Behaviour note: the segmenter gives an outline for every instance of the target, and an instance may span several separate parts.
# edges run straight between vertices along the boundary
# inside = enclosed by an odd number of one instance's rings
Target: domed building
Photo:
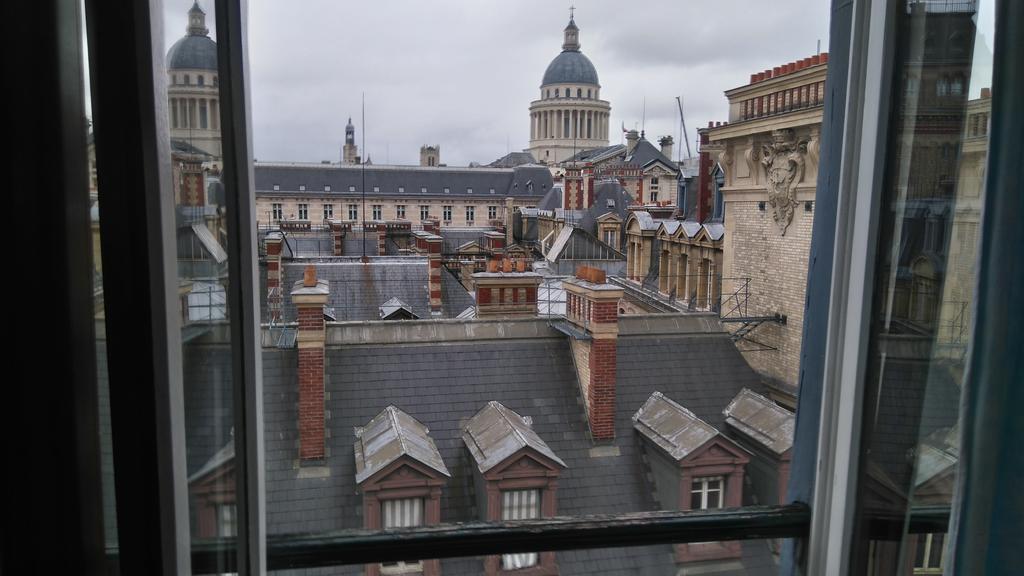
[[[600,99],[600,86],[597,72],[591,61],[580,50],[579,29],[571,17],[564,31],[563,51],[553,59],[545,71],[540,89],[540,99],[530,103],[530,145],[529,150],[539,163],[554,164],[562,161],[582,150],[608,146],[610,103]]]
[[[172,141],[182,142],[211,156],[210,162],[219,163],[222,156],[219,105],[217,48],[205,23],[206,15],[196,1],[188,12],[188,23],[185,36],[173,44],[166,55],[166,65],[168,77],[168,97],[169,123]]]

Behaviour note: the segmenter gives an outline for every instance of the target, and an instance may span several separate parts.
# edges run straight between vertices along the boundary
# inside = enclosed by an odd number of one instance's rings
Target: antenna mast
[[[685,126],[685,119],[683,111],[682,99],[681,95],[676,97],[678,108],[679,108],[681,127],[681,139],[684,139],[687,151],[687,159],[692,158],[692,155],[688,137],[688,133]],[[681,147],[680,152],[681,154]]]

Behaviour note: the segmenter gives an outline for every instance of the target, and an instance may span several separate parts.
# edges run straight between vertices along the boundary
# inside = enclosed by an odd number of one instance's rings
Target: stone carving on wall
[[[773,210],[773,219],[779,227],[782,235],[784,235],[793,217],[796,204],[796,186],[802,179],[807,151],[807,139],[798,139],[791,128],[772,131],[772,142],[761,146],[761,160],[766,172],[766,187],[768,194],[768,202]]]
[[[744,159],[748,168],[750,176],[754,184],[758,184],[760,181],[759,175],[760,169],[757,156],[757,149],[754,138],[748,138],[748,146],[744,153]]]

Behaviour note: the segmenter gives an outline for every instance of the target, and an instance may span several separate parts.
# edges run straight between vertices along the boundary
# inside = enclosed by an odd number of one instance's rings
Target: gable
[[[441,479],[441,476],[435,473],[429,468],[407,456],[403,456],[374,475],[366,479],[361,486],[365,488],[370,486],[381,487],[410,486],[422,485],[428,482]]]
[[[557,474],[561,467],[550,459],[529,448],[522,448],[504,461],[487,472],[486,477],[490,479],[496,477],[528,477],[545,476],[552,473]]]
[[[690,466],[721,463],[749,463],[749,453],[727,438],[718,434],[687,456],[679,463],[683,466]]]

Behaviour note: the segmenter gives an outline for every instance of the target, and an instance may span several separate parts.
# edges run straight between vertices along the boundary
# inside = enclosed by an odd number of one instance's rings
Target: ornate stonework
[[[807,151],[807,139],[797,139],[792,129],[772,130],[772,143],[762,145],[761,161],[766,171],[766,187],[768,194],[768,203],[773,207],[773,217],[783,236],[792,220],[796,202],[796,187],[803,177],[805,158]]]

